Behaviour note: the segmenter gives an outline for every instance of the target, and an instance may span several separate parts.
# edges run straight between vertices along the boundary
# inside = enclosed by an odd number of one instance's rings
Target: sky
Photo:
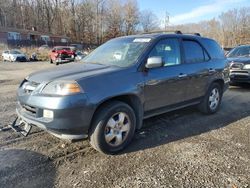
[[[165,17],[167,11],[170,18],[170,25],[175,25],[189,23],[196,23],[203,20],[206,20],[218,17],[221,13],[231,9],[249,6],[250,8],[250,0],[138,0],[138,5],[139,3],[140,10],[151,10],[155,14],[156,14],[159,19],[162,20],[162,24],[164,23],[163,21]]]

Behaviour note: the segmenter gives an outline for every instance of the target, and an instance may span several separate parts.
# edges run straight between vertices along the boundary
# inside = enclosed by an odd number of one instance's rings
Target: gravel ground
[[[193,107],[157,116],[144,121],[144,128],[137,132],[133,141],[123,153],[115,156],[109,156],[98,153],[90,147],[87,141],[83,141],[72,143],[58,139],[37,128],[33,128],[31,134],[25,138],[11,131],[0,132],[0,187],[101,187],[226,187],[250,187],[250,87],[232,87],[225,93],[220,111],[216,115],[206,116],[200,113]],[[0,63],[0,105],[0,128],[5,126],[15,118],[16,89],[21,80],[31,72],[54,66],[46,62],[37,62],[35,63]]]

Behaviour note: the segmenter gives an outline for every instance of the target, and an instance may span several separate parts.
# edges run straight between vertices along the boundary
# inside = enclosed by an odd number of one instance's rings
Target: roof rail
[[[158,32],[158,34],[162,33],[163,34],[168,33],[181,34],[185,34],[192,35],[201,36],[201,34],[199,33],[183,33],[179,30],[155,30],[157,31],[153,31],[141,33],[142,34],[155,34],[153,33],[157,34]]]
[[[197,36],[201,36],[201,34],[199,33],[192,33]]]
[[[201,34],[199,33],[184,33],[182,34],[192,35],[201,36]]]
[[[165,33],[171,33],[178,34],[182,34],[182,32],[178,30],[159,30],[157,31],[153,31],[140,33],[143,34],[149,34],[160,33],[158,34],[162,33],[164,34]]]

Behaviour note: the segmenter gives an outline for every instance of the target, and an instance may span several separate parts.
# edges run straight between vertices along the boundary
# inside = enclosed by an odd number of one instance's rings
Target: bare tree
[[[130,35],[134,33],[136,30],[136,28],[139,23],[139,9],[137,3],[137,1],[129,0],[125,3],[123,10],[124,10],[124,19],[125,33],[126,35]]]
[[[157,17],[152,11],[148,10],[145,10],[141,12],[140,17],[140,24],[144,32],[148,32],[153,30],[157,30],[160,29],[160,25],[159,20]]]

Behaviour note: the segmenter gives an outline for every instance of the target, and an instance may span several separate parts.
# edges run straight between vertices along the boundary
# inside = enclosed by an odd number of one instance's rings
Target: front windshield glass
[[[10,54],[20,54],[22,53],[16,50],[12,50],[11,52],[10,50]]]
[[[228,57],[250,57],[250,46],[242,46],[240,47],[234,48],[232,51],[231,50],[227,56]]]
[[[70,51],[72,49],[65,47],[57,47],[56,50],[61,50]]]
[[[130,37],[132,38],[120,38],[111,40],[102,45],[95,50],[82,60],[84,61],[82,62],[90,63],[94,63],[108,65],[112,65],[122,67],[127,67],[135,63],[136,61],[142,53],[143,51],[151,40],[150,38],[136,38]]]

